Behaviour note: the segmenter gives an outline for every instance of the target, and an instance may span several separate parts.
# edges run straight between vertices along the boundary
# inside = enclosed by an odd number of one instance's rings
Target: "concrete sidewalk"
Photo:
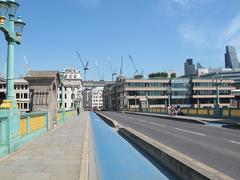
[[[154,113],[137,112],[123,111],[124,113],[135,114],[151,116],[164,118],[171,119],[187,121],[191,121],[203,124],[210,123],[215,123],[232,124],[240,124],[240,121],[237,119],[228,119],[212,118],[201,117],[189,116],[184,116],[180,115],[176,116],[172,116],[164,114]]]
[[[43,136],[36,139],[31,143],[25,146],[19,151],[10,155],[7,158],[0,160],[0,179],[5,180],[79,180],[80,173],[81,169],[87,169],[82,167],[82,160],[84,148],[84,141],[88,132],[87,129],[89,121],[89,112],[84,112],[79,116],[77,116],[70,119],[64,124],[54,130],[47,133]],[[85,161],[83,164],[87,164]]]

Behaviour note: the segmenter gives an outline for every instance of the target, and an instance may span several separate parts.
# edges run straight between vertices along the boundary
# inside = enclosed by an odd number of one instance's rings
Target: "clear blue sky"
[[[206,67],[219,67],[224,66],[224,59],[225,45],[229,44],[237,47],[238,52],[240,53],[240,0],[43,0],[39,1],[35,0],[18,0],[21,6],[17,13],[23,17],[27,24],[24,30],[22,46],[16,46],[16,56],[15,67],[17,75],[26,73],[22,54],[26,55],[30,65],[33,70],[61,70],[66,67],[75,67],[83,70],[74,50],[79,50],[80,54],[91,62],[90,70],[87,79],[98,79],[96,71],[95,61],[98,61],[100,71],[104,72],[106,79],[111,79],[111,73],[107,62],[108,55],[119,73],[120,62],[120,57],[124,55],[124,61],[123,72],[130,76],[135,72],[127,55],[131,54],[135,62],[140,71],[144,70],[145,74],[160,71],[175,70],[181,75],[183,71],[183,64],[186,58],[193,58],[195,63],[199,62]],[[0,57],[0,71],[2,72],[4,68],[4,62],[6,58],[6,44],[2,33],[1,32]]]

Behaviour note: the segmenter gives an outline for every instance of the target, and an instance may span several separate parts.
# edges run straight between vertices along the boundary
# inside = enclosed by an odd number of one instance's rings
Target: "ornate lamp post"
[[[149,107],[149,103],[148,100],[149,102],[148,97],[148,93],[146,96],[146,104],[147,112],[148,112]]]
[[[21,45],[23,26],[24,28],[25,24],[22,19],[23,18],[19,17],[15,20],[15,17],[16,11],[19,6],[19,4],[14,0],[0,0],[0,30],[4,33],[6,41],[8,42],[7,63],[7,100],[12,102],[13,107],[16,107],[16,101],[14,95],[14,45],[16,44]],[[9,17],[8,21],[8,26],[6,26],[6,16],[8,12]]]
[[[135,93],[135,111],[137,111],[137,95]]]
[[[7,100],[4,100],[3,105],[2,103],[1,108],[3,108],[3,112],[7,114],[8,114],[8,130],[6,131],[6,135],[8,150],[8,152],[12,152],[18,148],[19,132],[20,126],[19,111],[17,107],[17,102],[15,98],[14,91],[14,48],[15,44],[21,45],[23,26],[24,28],[25,24],[20,16],[15,21],[15,17],[16,11],[19,6],[19,4],[14,0],[0,0],[0,30],[4,33],[5,37],[6,40],[8,44],[7,59]],[[6,23],[6,19],[7,13],[9,17],[8,19],[8,23]]]
[[[168,106],[172,105],[171,104],[171,97],[172,91],[169,83],[169,86],[167,88],[168,102]]]
[[[216,117],[220,117],[221,115],[220,108],[220,104],[219,91],[219,87],[222,83],[222,79],[219,79],[219,76],[217,72],[215,75],[215,80],[213,80],[213,84],[216,88],[216,96],[215,111],[215,115]]]
[[[215,81],[214,79],[213,84],[216,88],[216,97],[217,95],[216,99],[215,108],[220,108],[220,104],[219,91],[219,87],[222,83],[222,79],[219,79],[219,75],[217,72],[215,75]]]

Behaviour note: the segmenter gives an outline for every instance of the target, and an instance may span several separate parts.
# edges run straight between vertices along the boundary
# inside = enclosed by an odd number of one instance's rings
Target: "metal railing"
[[[220,109],[212,108],[181,108],[181,115],[188,116],[204,117],[215,118],[224,118],[239,119],[240,117],[240,108],[218,108]],[[129,108],[131,109],[127,109],[127,111],[136,112],[142,112],[164,114],[168,114],[168,109],[166,108],[144,108],[140,109],[136,108]]]

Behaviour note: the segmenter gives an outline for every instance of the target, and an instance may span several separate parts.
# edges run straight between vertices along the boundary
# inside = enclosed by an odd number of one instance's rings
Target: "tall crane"
[[[87,72],[89,69],[89,64],[88,60],[85,64],[84,62],[80,55],[80,54],[77,50],[76,53],[78,57],[81,62],[84,72],[84,81],[86,81],[86,76]]]
[[[30,67],[28,61],[24,53],[23,55],[25,66],[28,72],[32,69]]]
[[[133,66],[135,70],[134,75],[138,75],[139,73],[139,72],[135,64],[131,55],[129,55],[129,57]]]
[[[99,67],[98,65],[98,62],[96,60],[96,65],[98,77],[99,77],[99,81],[103,81],[104,79],[104,75],[103,72],[101,76],[100,74]]]
[[[112,75],[112,81],[114,81],[114,77],[117,75],[117,69],[115,67],[114,71],[111,63],[110,60],[109,56],[108,58],[108,61]]]
[[[123,73],[123,56],[121,56],[121,61],[120,74],[121,76]]]

